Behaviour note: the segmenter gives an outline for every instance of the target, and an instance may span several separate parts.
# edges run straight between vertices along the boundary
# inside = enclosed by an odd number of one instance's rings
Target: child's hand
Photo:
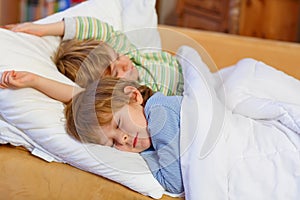
[[[0,79],[0,88],[4,89],[7,88],[15,89],[29,87],[33,87],[36,81],[38,76],[32,73],[28,72],[17,71],[11,70],[13,71],[4,71]]]
[[[26,23],[14,24],[4,25],[3,28],[16,32],[21,32],[30,34],[38,36],[45,36],[46,34],[44,27],[42,24],[36,24],[29,22],[24,22]]]

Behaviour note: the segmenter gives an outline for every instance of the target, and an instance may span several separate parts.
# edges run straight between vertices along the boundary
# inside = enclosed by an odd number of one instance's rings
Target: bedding
[[[64,128],[63,104],[46,96],[39,92],[30,88],[16,90],[0,90],[0,122],[1,126],[0,139],[1,144],[9,143],[13,145],[26,147],[33,154],[49,162],[53,161],[66,163],[78,168],[107,178],[117,182],[142,194],[155,198],[161,198],[165,191],[153,176],[150,171],[146,163],[139,154],[121,152],[111,148],[98,145],[88,144],[82,144],[74,140],[67,135]],[[0,39],[1,45],[0,52],[2,56],[0,63],[0,71],[9,70],[24,70],[36,73],[42,76],[69,84],[75,84],[59,73],[51,59],[52,56],[59,44],[61,38],[49,36],[40,38],[35,36],[22,33],[15,33],[4,29],[0,29]],[[98,18],[111,24],[117,29],[128,31],[144,27],[157,27],[157,16],[154,8],[155,4],[154,0],[141,1],[137,0],[129,2],[124,0],[115,0],[111,1],[97,0],[89,0],[69,9],[37,21],[36,23],[47,23],[60,20],[65,16],[73,16],[85,14]],[[154,42],[145,40],[143,44],[131,36],[131,40],[141,45],[159,45],[159,39]],[[144,10],[145,16],[136,18]],[[138,22],[133,26],[134,22]]]
[[[203,62],[199,59],[192,58],[195,54],[187,53],[185,58],[194,62],[188,62],[183,59],[179,62],[183,65],[183,73],[190,78],[184,88],[185,92],[182,106],[181,139],[181,149],[182,155],[181,160],[186,199],[295,199],[300,199],[300,137],[299,133],[300,129],[300,81],[281,72],[263,63],[253,59],[243,59],[231,67],[220,70],[217,74],[202,74]],[[208,84],[213,76],[221,77],[223,84],[219,87],[212,87]],[[188,49],[181,52],[192,51]]]

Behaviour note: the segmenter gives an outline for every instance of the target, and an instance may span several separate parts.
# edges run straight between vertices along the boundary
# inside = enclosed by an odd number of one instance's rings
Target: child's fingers
[[[15,70],[12,70],[12,77],[16,78],[14,77],[16,77],[16,73]]]
[[[8,88],[8,86],[4,83],[0,83],[0,88],[3,89]]]
[[[8,72],[6,71],[4,71],[1,76],[1,84],[3,84],[4,83],[6,78],[5,78]]]
[[[2,73],[1,80],[0,84],[1,88],[7,88],[8,87],[6,83],[6,79],[7,73],[6,71]]]
[[[15,26],[11,26],[10,30],[14,31],[15,32],[25,32],[25,33],[29,31],[30,31],[31,23],[26,22],[24,23],[16,24]]]
[[[9,86],[10,82],[10,78],[12,77],[12,73],[14,73],[14,71],[4,71],[1,78],[1,82],[2,86],[7,87]]]
[[[7,86],[8,86],[9,82],[9,77],[10,73],[11,72],[7,71],[2,74],[4,75],[2,83]]]
[[[0,27],[6,29],[10,30],[17,26],[19,24],[9,24],[7,25],[2,26]]]
[[[2,28],[10,30],[16,32],[24,32],[29,23],[18,23],[20,24],[16,23],[18,24],[10,24],[2,26],[0,27]]]
[[[17,79],[17,72],[14,70],[10,70],[12,71],[3,71],[1,76],[0,77],[0,88],[7,88],[14,87],[17,82],[16,83]]]
[[[2,80],[1,78],[0,87],[2,89],[7,88],[7,87],[3,82],[2,84]]]

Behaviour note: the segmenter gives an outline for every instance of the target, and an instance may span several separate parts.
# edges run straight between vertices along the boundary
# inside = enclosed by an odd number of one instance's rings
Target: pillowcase
[[[141,50],[150,51],[154,51],[161,50],[161,42],[159,33],[157,29],[158,19],[156,12],[155,7],[156,0],[121,0],[122,5],[123,9],[121,14],[123,25],[123,29],[128,38]]]
[[[118,151],[113,148],[90,144],[82,144],[69,137],[65,131],[64,124],[63,104],[50,98],[36,90],[29,88],[24,89],[12,90],[8,89],[0,90],[0,112],[1,116],[5,121],[23,132],[35,143],[51,154],[59,158],[53,160],[59,160],[86,171],[94,173],[120,183],[136,191],[154,198],[160,198],[165,191],[151,173],[146,163],[139,154]],[[0,29],[0,53],[3,57],[0,61],[0,72],[7,70],[29,71],[54,80],[69,84],[75,84],[58,72],[51,58],[60,42],[60,38],[51,36],[43,37],[37,37],[32,35],[21,33],[15,33],[4,29]],[[105,0],[90,0],[64,11],[50,16],[38,21],[38,23],[47,23],[59,20],[65,16],[72,16],[84,13],[106,21],[121,29],[122,24],[120,7],[122,2],[118,0],[107,1]]]
[[[38,23],[50,23],[62,20],[65,16],[71,17],[74,16],[89,16],[97,18],[110,24],[117,30],[123,30],[123,26],[121,14],[123,9],[122,7],[121,0],[109,0],[111,1],[103,0],[89,0],[69,8],[65,10],[36,21]]]

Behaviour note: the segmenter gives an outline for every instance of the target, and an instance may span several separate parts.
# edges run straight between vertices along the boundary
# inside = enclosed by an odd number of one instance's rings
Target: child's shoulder
[[[160,92],[157,92],[151,96],[148,100],[146,104],[146,105],[145,109],[149,109],[155,107],[163,107],[172,109],[176,109],[181,107],[182,97],[183,96],[166,96]]]

